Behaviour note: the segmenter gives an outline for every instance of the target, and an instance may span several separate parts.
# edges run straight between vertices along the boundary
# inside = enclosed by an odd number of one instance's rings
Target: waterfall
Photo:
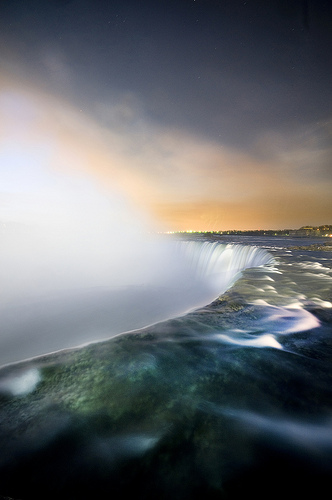
[[[110,338],[121,333],[137,329],[184,314],[208,304],[231,287],[245,268],[269,265],[273,260],[271,255],[263,249],[249,246],[193,242],[176,242],[162,240],[147,243],[148,257],[144,258],[144,270],[150,264],[153,271],[148,273],[148,280],[143,279],[141,284],[137,284],[137,274],[132,284],[121,285],[121,281],[117,281],[116,286],[86,286],[56,290],[41,295],[18,297],[13,301],[0,307],[1,311],[0,321],[1,333],[0,365],[14,362],[52,352]],[[130,269],[135,265],[140,266],[141,261],[135,252],[135,246],[133,242],[131,258],[132,262],[127,262]],[[127,251],[124,259],[128,259]]]
[[[192,242],[181,242],[181,249],[185,256],[185,260],[190,269],[190,272],[197,281],[207,284],[216,295],[224,293],[234,282],[237,278],[240,272],[248,268],[258,267],[273,264],[273,258],[271,254],[264,249],[252,246],[238,245],[204,242],[190,241]]]

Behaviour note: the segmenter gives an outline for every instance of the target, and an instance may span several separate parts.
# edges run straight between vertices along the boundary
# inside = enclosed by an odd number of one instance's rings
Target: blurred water
[[[260,499],[271,493],[283,495],[293,492],[323,497],[330,482],[332,470],[332,252],[290,249],[310,242],[305,239],[233,237],[219,239],[222,244],[250,243],[269,252],[274,257],[263,265],[242,270],[228,290],[217,299],[184,315],[101,342],[1,368],[0,438],[2,446],[0,462],[0,494],[26,499],[39,499],[54,495],[66,499],[87,499],[93,497],[123,498],[127,493],[139,498],[236,498],[251,493]]]
[[[144,327],[154,323],[184,314],[213,300],[231,286],[243,269],[267,264],[273,259],[265,250],[250,246],[234,245],[224,245],[217,243],[177,242],[154,238],[145,241],[144,246],[148,251],[142,255],[135,253],[122,255],[121,266],[128,260],[128,268],[125,274],[115,278],[113,273],[105,272],[105,285],[94,286],[89,279],[87,283],[79,284],[66,275],[60,278],[62,289],[52,277],[52,269],[39,274],[40,286],[33,291],[23,285],[23,294],[20,289],[8,299],[0,303],[0,366],[56,351],[110,338],[120,333]],[[98,268],[107,268],[107,262],[115,256],[112,250],[105,262],[97,263]],[[63,258],[55,259],[56,272],[63,271]],[[25,246],[21,252],[22,275],[25,272],[24,266],[31,267],[24,261]],[[133,265],[142,267],[139,271],[129,272]],[[6,266],[6,281],[10,281],[11,273]],[[94,263],[88,260],[85,265],[95,268]],[[4,284],[3,292],[5,296],[7,288]],[[46,281],[49,289],[44,289]],[[37,262],[32,268],[39,267]],[[20,271],[14,271],[18,277]],[[132,280],[130,285],[126,282]]]

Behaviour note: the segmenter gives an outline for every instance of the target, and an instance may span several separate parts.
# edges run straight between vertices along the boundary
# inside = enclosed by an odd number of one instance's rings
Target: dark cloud
[[[100,100],[130,92],[136,94],[149,117],[159,123],[189,128],[238,146],[245,146],[255,138],[255,134],[267,127],[281,129],[288,123],[310,122],[331,116],[330,84],[332,72],[327,46],[332,40],[328,22],[332,20],[332,10],[328,2],[293,1],[187,1],[179,2],[87,1],[53,1],[46,2],[36,1],[2,3],[1,14],[3,39],[12,43],[21,62],[59,91],[72,93],[77,100],[89,107],[92,100]],[[66,66],[72,78],[66,75]]]
[[[16,0],[0,3],[0,34],[2,75],[8,74],[24,87],[28,81],[44,92],[60,97],[109,132],[119,161],[122,154],[130,171],[151,183],[151,199],[155,197],[174,215],[171,204],[179,207],[179,197],[184,196],[188,205],[198,199],[200,190],[203,205],[212,191],[218,207],[217,195],[245,200],[247,190],[253,194],[256,185],[272,194],[274,178],[278,178],[277,187],[281,190],[288,179],[296,200],[304,199],[307,193],[303,185],[314,186],[316,204],[321,192],[320,213],[324,204],[329,208],[328,194],[331,180],[332,67],[329,48],[332,44],[332,5],[330,1],[298,0],[167,0],[163,1],[101,0]],[[261,197],[252,213],[257,213],[269,197]],[[300,195],[297,191],[297,183],[301,184]],[[185,213],[199,212],[188,208]],[[148,183],[143,191],[147,197]]]

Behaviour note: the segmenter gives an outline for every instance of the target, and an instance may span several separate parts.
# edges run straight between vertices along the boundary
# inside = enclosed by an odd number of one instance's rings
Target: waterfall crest
[[[149,261],[150,268],[145,280],[137,284],[137,274],[132,284],[117,282],[116,286],[90,286],[61,289],[33,296],[17,297],[16,301],[1,306],[0,324],[2,333],[1,338],[0,365],[6,364],[68,348],[72,348],[89,343],[108,339],[122,333],[134,330],[162,321],[183,315],[200,307],[207,305],[232,286],[243,270],[250,267],[265,266],[272,262],[272,256],[263,249],[247,246],[212,243],[163,241],[147,242],[149,256],[143,258],[142,269],[146,269]],[[128,267],[140,266],[140,259],[133,249]]]
[[[248,268],[258,267],[272,264],[274,259],[270,253],[263,249],[258,247],[241,245],[223,244],[216,242],[211,243],[207,242],[200,243],[195,241],[189,242],[181,242],[180,246],[185,258],[186,264],[189,266],[190,272],[197,281],[201,281],[208,285],[216,295],[220,295],[226,291],[236,280],[240,272]]]

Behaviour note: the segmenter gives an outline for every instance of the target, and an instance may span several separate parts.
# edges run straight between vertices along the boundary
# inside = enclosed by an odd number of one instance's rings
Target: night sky
[[[0,169],[4,182],[0,188],[0,220],[14,220],[29,194],[47,191],[47,182],[41,180],[40,167],[86,176],[104,189],[120,193],[141,210],[153,217],[160,230],[280,229],[332,223],[332,3],[328,0],[176,0],[141,1],[55,0],[0,0]]]

